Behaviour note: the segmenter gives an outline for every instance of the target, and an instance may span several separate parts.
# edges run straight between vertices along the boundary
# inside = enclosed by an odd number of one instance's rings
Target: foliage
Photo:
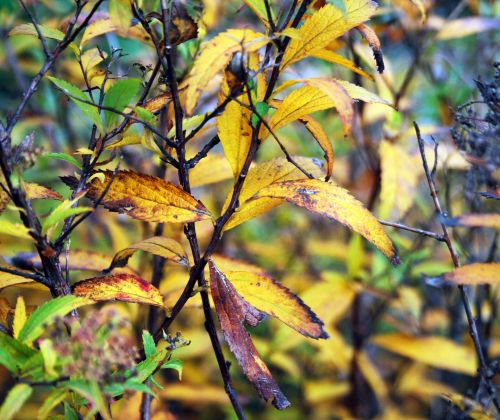
[[[49,0],[42,3],[21,1],[0,4],[0,85],[0,364],[4,370],[0,418],[144,418],[179,416],[280,418],[257,397],[294,417],[402,418],[412,416],[491,418],[499,414],[497,314],[500,266],[496,261],[499,221],[495,206],[499,201],[498,179],[499,65],[493,82],[472,79],[493,69],[490,31],[498,27],[494,2],[389,1],[380,6],[372,0],[233,1],[115,0]]]

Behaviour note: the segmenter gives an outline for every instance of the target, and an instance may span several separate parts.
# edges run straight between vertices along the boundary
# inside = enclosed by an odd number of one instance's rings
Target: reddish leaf
[[[154,305],[163,307],[163,299],[158,289],[143,279],[135,275],[129,274],[116,274],[110,276],[96,277],[76,283],[73,288],[73,293],[78,296],[89,298],[96,301],[104,301],[113,300]]]
[[[244,310],[242,314],[241,298],[236,297],[236,292],[222,272],[219,271],[212,261],[209,261],[210,273],[210,284],[212,297],[214,301],[216,311],[220,321],[223,334],[232,352],[235,356],[244,373],[257,390],[260,396],[266,401],[271,400],[274,406],[279,409],[283,409],[289,406],[289,402],[274,380],[269,370],[259,355],[251,339],[249,334],[243,326]]]

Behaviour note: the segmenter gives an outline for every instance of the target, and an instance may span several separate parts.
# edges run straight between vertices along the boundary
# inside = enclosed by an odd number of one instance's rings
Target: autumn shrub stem
[[[46,42],[36,21],[25,4],[21,2],[22,6],[31,20],[41,42],[46,58],[45,62],[23,93],[22,98],[12,116],[8,118],[5,126],[0,123],[0,167],[5,179],[10,196],[14,204],[19,210],[20,218],[26,228],[30,229],[30,233],[34,240],[41,262],[47,283],[53,296],[67,295],[71,293],[69,281],[64,274],[59,262],[59,256],[53,245],[46,236],[42,235],[41,224],[30,203],[22,186],[13,186],[11,179],[14,169],[9,159],[11,148],[11,134],[29,101],[37,90],[42,79],[53,67],[61,53],[69,46],[82,30],[86,28],[89,22],[104,0],[98,0],[94,5],[80,25],[75,28],[78,19],[83,9],[84,5],[78,2],[75,13],[68,25],[64,38],[60,41],[52,52],[49,51]]]
[[[459,285],[458,287],[469,327],[469,332],[472,339],[479,364],[479,372],[480,386],[483,382],[498,413],[500,413],[500,403],[498,399],[495,387],[492,383],[486,358],[484,354],[475,318],[472,314],[471,304],[464,285]],[[414,127],[424,170],[431,195],[436,211],[442,221],[446,215],[443,211],[440,203],[434,179],[429,167],[425,153],[424,142],[418,124],[414,122]],[[446,244],[450,254],[453,264],[456,268],[460,267],[460,263],[459,256],[452,242],[450,234],[446,225],[440,221],[443,239]]]

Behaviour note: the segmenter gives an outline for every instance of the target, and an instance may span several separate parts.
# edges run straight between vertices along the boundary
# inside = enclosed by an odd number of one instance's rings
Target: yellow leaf
[[[380,403],[384,403],[387,398],[389,393],[386,383],[380,374],[377,368],[369,358],[365,351],[360,352],[356,353],[356,358],[357,364],[361,372],[368,383],[380,401]]]
[[[176,223],[188,223],[211,218],[210,214],[203,204],[171,182],[155,177],[130,171],[118,171],[114,177],[113,172],[108,170],[99,173],[104,174],[104,182],[99,179],[93,179],[91,183],[86,185],[88,189],[87,197],[94,201],[98,200],[109,185],[110,186],[101,202],[108,210],[126,214],[136,219],[153,222]],[[71,187],[74,183],[74,179],[65,179]]]
[[[222,155],[213,153],[202,159],[189,173],[191,187],[198,187],[211,184],[216,183],[230,179],[234,176],[230,165],[227,159]]]
[[[212,259],[216,264],[220,271],[224,272],[229,271],[242,271],[249,272],[254,274],[268,276],[267,272],[261,268],[253,264],[249,263],[245,261],[219,254],[213,254]]]
[[[16,286],[21,285],[27,284],[32,285],[38,285],[39,283],[34,282],[34,280],[18,275],[13,274],[0,271],[0,291],[4,288],[16,285]],[[5,267],[18,271],[23,271],[16,267],[10,266]]]
[[[474,400],[457,393],[449,392],[451,393],[444,393],[442,397],[453,403],[463,411],[464,417],[469,418],[475,420],[492,420],[497,418],[494,414],[482,407],[481,404]]]
[[[419,363],[415,363],[404,371],[398,378],[396,386],[396,392],[401,395],[412,395],[421,397],[423,401],[428,401],[430,397],[452,392],[452,388],[442,383],[429,379],[427,371],[430,369],[424,365]]]
[[[331,176],[333,171],[334,157],[333,147],[331,142],[323,128],[321,124],[310,116],[305,116],[298,119],[311,134],[318,143],[321,148],[325,154],[325,158],[327,162],[327,169],[326,174],[325,181],[329,180]]]
[[[107,53],[97,48],[92,48],[81,54],[81,60],[82,66],[87,73],[100,63],[107,58]]]
[[[22,296],[19,296],[17,300],[14,316],[13,324],[12,329],[13,327],[13,334],[14,338],[18,338],[19,334],[27,319],[25,302]]]
[[[137,39],[143,41],[149,41],[150,37],[140,24],[125,29],[117,25],[109,18],[103,18],[95,20],[87,26],[80,42],[80,49],[90,40],[98,36],[111,32],[116,32],[119,36]]]
[[[494,213],[489,214],[483,213],[474,213],[470,214],[463,214],[457,217],[450,219],[446,219],[445,223],[452,226],[459,226],[482,227],[486,227],[491,228],[500,229],[500,214]]]
[[[186,95],[186,110],[188,114],[192,113],[196,105],[199,98],[208,84],[218,72],[224,69],[230,61],[233,54],[239,51],[249,52],[256,51],[269,42],[268,37],[261,33],[248,29],[231,29],[220,34],[201,47],[201,52],[197,58],[188,77]]]
[[[305,382],[304,387],[304,396],[307,402],[313,406],[319,404],[341,398],[347,395],[350,390],[350,385],[348,382],[344,382],[316,381],[309,381],[311,380]]]
[[[390,351],[437,368],[448,370],[474,376],[477,372],[477,364],[476,357],[472,349],[463,345],[460,345],[446,338],[437,336],[417,337],[408,335],[401,333],[390,333],[392,334],[380,335],[371,338],[373,343]]]
[[[235,180],[243,167],[250,148],[252,129],[249,120],[249,115],[250,111],[244,108],[237,101],[231,101],[226,107],[221,115],[217,119],[217,127],[218,135],[222,145],[225,155],[231,166]]]
[[[346,190],[334,183],[324,182],[317,179],[303,179],[298,180],[274,183],[260,190],[252,199],[257,199],[266,197],[284,199],[294,204],[342,223],[363,236],[377,247],[395,264],[399,263],[399,258],[391,241],[384,231],[382,226],[374,216],[357,200]]]
[[[319,111],[335,107],[335,103],[326,93],[311,85],[306,85],[291,92],[283,101],[269,120],[269,125],[271,129],[276,130],[302,117],[310,114]],[[349,105],[352,109],[352,104],[349,97]],[[344,93],[343,99],[347,105]]]
[[[153,305],[163,307],[163,299],[158,289],[138,276],[130,274],[115,274],[109,276],[97,277],[81,281],[75,284],[73,288],[73,294],[77,296],[88,298],[97,301],[108,301],[112,300]]]
[[[271,198],[257,199],[250,200],[259,190],[275,182],[304,178],[306,176],[302,172],[284,158],[278,158],[270,161],[258,164],[251,168],[248,173],[244,184],[242,188],[239,200],[240,205],[235,213],[233,214],[224,227],[224,230],[228,230],[246,221],[271,210],[282,203],[284,200]],[[312,158],[298,157],[294,157],[294,160],[303,168],[318,177],[324,176],[320,161]],[[227,208],[231,198],[232,191],[226,199],[223,209],[224,212]]]
[[[329,338],[325,331],[323,323],[302,300],[295,295],[287,288],[270,277],[249,272],[237,271],[227,271],[224,274],[244,300],[251,304],[255,308],[263,312],[275,317],[300,333],[308,337],[315,338]]]
[[[299,29],[300,39],[292,39],[285,53],[281,67],[283,68],[312,54],[315,52],[323,49],[334,40],[343,35],[351,29],[368,20],[373,14],[377,6],[375,2],[368,0],[345,0],[346,11],[345,16],[341,10],[330,4],[326,5],[312,15]]]
[[[413,203],[415,196],[419,173],[415,168],[413,159],[400,147],[385,140],[380,143],[381,175],[381,190],[380,197],[379,216],[383,219],[392,219],[397,220],[403,216]]]
[[[436,36],[436,40],[447,40],[465,37],[474,34],[497,29],[500,25],[500,18],[491,18],[475,16],[471,17],[468,17],[447,21]]]
[[[342,56],[331,51],[326,49],[322,49],[311,54],[313,57],[327,61],[331,63],[338,64],[344,67],[373,81],[374,77],[368,73],[356,66],[356,64],[350,60]]]
[[[30,229],[26,228],[24,225],[17,223],[12,223],[8,221],[4,220],[0,220],[0,234],[3,234],[12,236],[25,239],[32,239],[29,233]]]
[[[129,259],[138,249],[164,258],[170,261],[178,263],[187,266],[189,263],[182,245],[173,239],[159,236],[155,236],[131,245],[123,249],[116,253],[108,270],[111,270],[116,267],[122,267],[126,265]]]
[[[427,17],[426,9],[422,0],[410,0],[418,9],[420,13],[421,17],[421,22],[423,23],[426,21]]]
[[[485,284],[500,284],[500,263],[475,263],[456,268],[455,267],[454,271],[444,274],[444,280],[458,284],[468,284],[472,285]]]

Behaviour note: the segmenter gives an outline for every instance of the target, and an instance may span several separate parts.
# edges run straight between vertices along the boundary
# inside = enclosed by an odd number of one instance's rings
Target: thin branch
[[[430,237],[438,241],[444,242],[445,240],[443,236],[430,231],[428,231],[421,229],[412,227],[399,223],[381,220],[378,221],[383,225],[384,225],[396,228],[419,234],[425,236]]]
[[[51,59],[51,53],[49,49],[45,38],[42,33],[36,20],[33,15],[25,4],[23,0],[19,0],[19,2],[31,21],[37,33],[37,35],[40,41],[45,55],[47,59]]]
[[[3,266],[0,266],[0,272],[11,274],[33,280],[44,285],[50,288],[50,284],[47,278],[41,275],[25,272],[27,271],[22,271]]]
[[[471,305],[464,285],[459,285],[458,287],[468,323],[470,335],[473,341],[477,357],[480,365],[479,372],[480,377],[486,386],[487,390],[498,413],[500,413],[500,404],[497,398],[496,390],[489,377],[488,373],[489,369],[483,351],[478,332],[476,321],[472,314]],[[442,221],[446,218],[446,213],[442,210],[438,196],[436,186],[426,158],[423,139],[422,139],[419,127],[416,122],[413,122],[425,174],[435,208]],[[442,222],[440,223],[443,233],[443,240],[447,246],[452,260],[455,267],[460,267],[460,263],[458,254],[452,242],[447,226]]]

